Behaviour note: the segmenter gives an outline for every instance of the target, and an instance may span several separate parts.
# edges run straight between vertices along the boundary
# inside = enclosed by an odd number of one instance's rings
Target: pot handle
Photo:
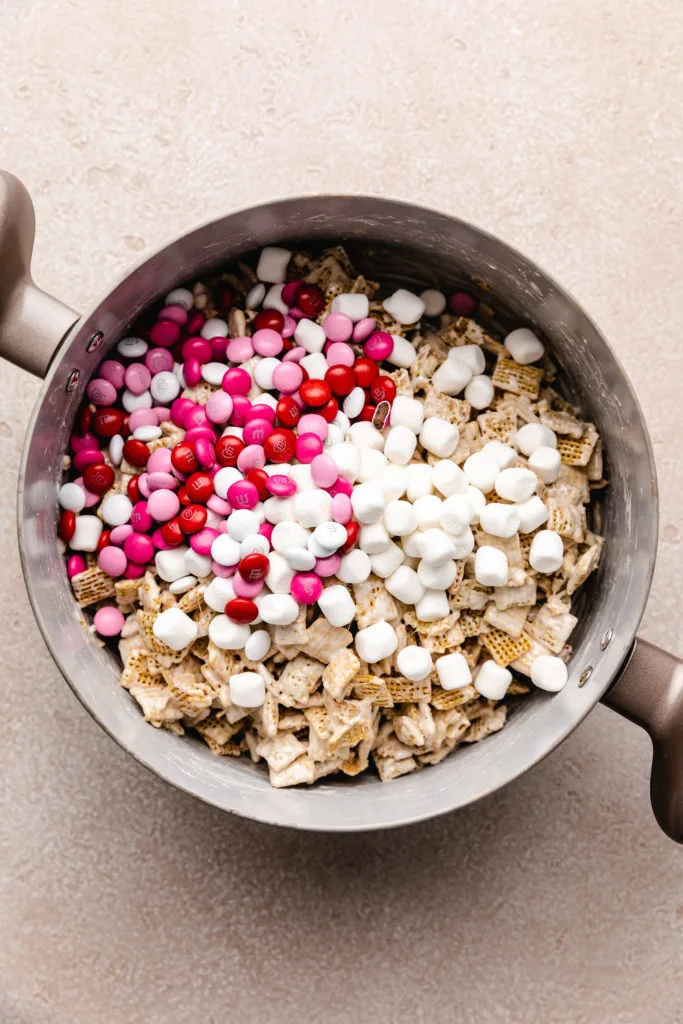
[[[653,759],[650,789],[652,806],[656,819],[665,833],[676,842],[683,843],[683,661],[647,641],[637,638],[630,654],[616,682],[602,699],[605,704],[645,729],[650,736],[653,746]]]
[[[35,231],[35,215],[32,201],[24,185],[10,173],[0,170],[0,355],[37,376],[44,377],[56,348],[78,318],[78,314],[62,302],[38,288],[32,280],[30,267]]]

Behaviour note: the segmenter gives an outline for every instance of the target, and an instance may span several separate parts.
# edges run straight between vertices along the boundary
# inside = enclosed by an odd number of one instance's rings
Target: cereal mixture
[[[337,772],[354,776],[373,766],[384,781],[439,762],[462,743],[475,742],[504,727],[507,698],[537,688],[556,693],[567,682],[568,639],[576,623],[571,597],[598,564],[603,541],[586,521],[593,491],[604,486],[599,434],[553,387],[556,371],[537,335],[523,327],[506,334],[494,328],[493,311],[466,292],[389,290],[357,274],[340,246],[315,257],[268,246],[254,259],[211,280],[176,289],[105,358],[87,389],[65,459],[59,531],[76,600],[94,613],[90,629],[119,649],[125,686],[153,727],[197,732],[215,753],[266,761],[273,787],[303,784]]]

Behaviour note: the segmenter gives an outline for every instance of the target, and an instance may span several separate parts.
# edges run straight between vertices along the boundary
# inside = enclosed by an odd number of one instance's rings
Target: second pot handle
[[[19,180],[8,172],[0,171],[0,355],[41,378],[45,375],[57,346],[78,318],[78,314],[62,302],[37,287],[32,280],[30,267],[35,231],[35,217],[33,205],[27,190]]]
[[[683,843],[683,662],[660,648],[644,640],[636,639],[632,652],[617,681],[602,699],[604,703],[645,729],[653,742],[653,759],[650,788],[652,807],[659,825],[670,838],[679,843]]]

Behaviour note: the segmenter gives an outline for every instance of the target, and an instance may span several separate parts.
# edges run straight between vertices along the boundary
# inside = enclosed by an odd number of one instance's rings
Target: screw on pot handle
[[[644,640],[637,639],[628,660],[617,681],[603,698],[604,703],[645,729],[653,742],[653,762],[651,778],[651,800],[656,819],[665,833],[678,843],[683,843],[683,662],[667,652]]]
[[[38,288],[32,280],[30,266],[35,230],[35,217],[33,205],[27,190],[17,178],[5,171],[0,171],[0,356],[41,377],[45,376],[52,357],[59,343],[78,318],[78,314],[60,301]]]

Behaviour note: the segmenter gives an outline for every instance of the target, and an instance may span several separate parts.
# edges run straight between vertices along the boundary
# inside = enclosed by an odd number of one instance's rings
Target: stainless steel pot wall
[[[560,743],[601,698],[649,730],[654,743],[653,805],[661,826],[675,839],[683,842],[683,670],[675,658],[634,638],[647,600],[654,563],[657,534],[657,491],[651,448],[639,406],[626,377],[603,337],[576,302],[535,265],[501,242],[461,221],[414,205],[365,197],[308,197],[277,202],[233,214],[197,229],[135,267],[93,310],[74,323],[76,314],[32,285],[29,266],[34,227],[33,208],[24,187],[10,175],[0,175],[0,354],[46,378],[28,432],[20,474],[18,498],[19,538],[26,583],[36,618],[54,659],[81,702],[111,736],[143,764],[173,784],[217,806],[262,821],[306,829],[363,830],[406,824],[465,806],[515,779]],[[151,728],[118,682],[119,670],[114,658],[87,634],[67,580],[56,537],[57,492],[62,454],[89,376],[139,312],[177,284],[266,243],[320,243],[327,240],[348,243],[361,272],[422,285],[456,281],[486,291],[492,306],[502,308],[513,323],[534,325],[549,341],[576,400],[600,429],[608,456],[610,486],[605,493],[602,528],[608,537],[604,557],[575,635],[569,682],[559,695],[534,694],[516,709],[504,730],[426,770],[383,785],[370,776],[343,783],[328,779],[307,790],[271,790],[265,773],[244,760],[217,759],[202,743]]]

